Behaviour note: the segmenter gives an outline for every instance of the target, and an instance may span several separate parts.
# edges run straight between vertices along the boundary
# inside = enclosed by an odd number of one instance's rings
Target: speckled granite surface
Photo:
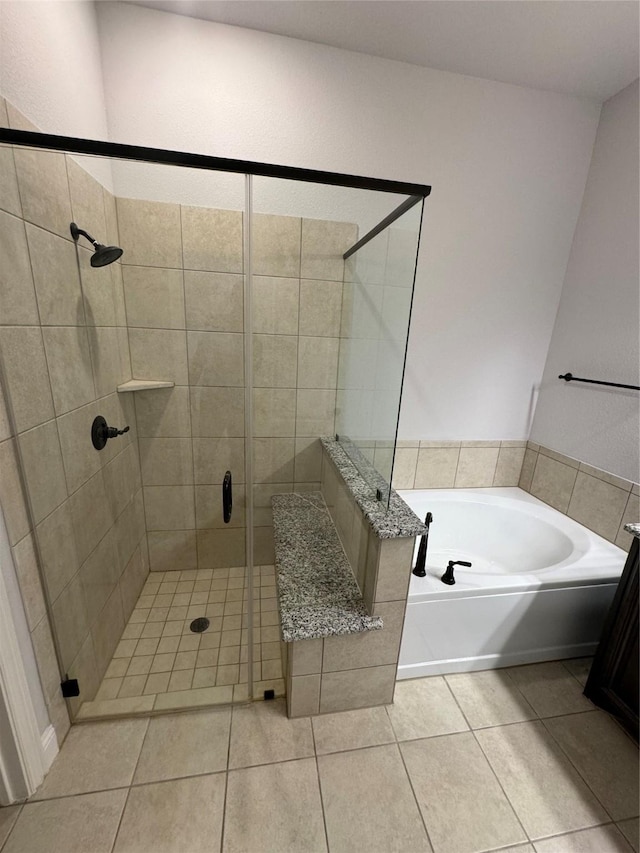
[[[285,642],[357,633],[382,628],[382,619],[368,614],[321,493],[316,492],[273,495],[272,500],[276,557],[276,574],[282,629],[282,637]]]
[[[373,497],[371,487],[365,480],[340,444],[332,438],[321,438],[321,442],[351,491],[357,503],[370,523],[379,538],[386,539],[418,536],[425,532],[426,528],[422,522],[394,490],[392,490],[388,509]],[[384,480],[371,465],[372,477],[378,477],[382,484],[386,485]]]
[[[624,530],[638,538],[640,538],[640,523],[629,523],[624,526]]]

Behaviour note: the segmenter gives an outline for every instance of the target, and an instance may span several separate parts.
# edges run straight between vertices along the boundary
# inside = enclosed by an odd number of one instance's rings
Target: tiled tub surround
[[[38,567],[40,561],[66,673],[80,681],[81,697],[70,702],[74,713],[82,700],[93,698],[148,572],[135,417],[132,401],[116,394],[117,384],[131,378],[120,264],[94,270],[90,265],[91,250],[73,244],[68,227],[73,219],[106,243],[119,244],[114,198],[72,158],[61,153],[0,148],[0,347],[13,419],[0,415],[0,496],[49,714],[61,743],[69,726]],[[113,425],[130,425],[131,430],[98,453],[90,443],[90,425],[99,412]],[[35,129],[9,105],[9,125],[21,129]],[[19,461],[20,457],[31,508],[21,487]],[[7,124],[4,101],[0,101],[0,123]]]
[[[83,720],[123,716],[248,701],[248,628],[247,586],[244,568],[235,568],[156,572],[150,574],[122,635],[94,701],[83,704],[79,716]],[[255,696],[271,688],[278,697],[284,695],[280,642],[280,628],[273,566],[254,567],[254,593],[253,672]],[[192,620],[202,616],[209,617],[210,624],[204,633],[190,632]]]
[[[393,485],[394,489],[459,488],[476,488],[518,486],[527,442],[523,441],[497,441],[398,441],[393,472]]]
[[[211,209],[119,198],[117,205],[133,378],[173,380],[175,388],[135,392],[151,571],[206,569],[245,565],[245,525],[243,315],[243,215],[241,211]],[[355,225],[262,214],[254,214],[252,221],[252,258],[254,377],[254,449],[255,563],[274,563],[270,497],[274,494],[319,488],[321,465],[320,436],[334,430],[343,269],[342,254],[357,238]],[[231,469],[234,480],[234,513],[230,525],[223,524],[220,492],[225,470]]]
[[[609,541],[628,551],[632,541],[632,535],[624,529],[625,524],[638,522],[640,518],[640,490],[638,485],[536,444],[528,441],[519,486]]]
[[[623,528],[627,522],[637,522],[640,517],[640,493],[638,485],[532,442],[500,441],[457,442],[437,441],[399,441],[396,452],[393,480],[394,489],[410,489],[477,488],[518,486],[626,551],[630,547],[631,537]]]

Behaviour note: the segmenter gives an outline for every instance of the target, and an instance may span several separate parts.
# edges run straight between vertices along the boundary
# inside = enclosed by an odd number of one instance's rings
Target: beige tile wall
[[[462,488],[506,487],[518,485],[526,447],[526,441],[472,441],[460,442],[438,441],[399,441],[396,452],[393,476],[393,487],[397,489]]]
[[[243,237],[243,213],[119,198],[117,202],[133,378],[174,380],[175,388],[135,393],[151,570],[214,568],[245,564]],[[270,498],[273,493],[319,488],[321,453],[318,437],[334,431],[343,260],[342,252],[356,240],[355,225],[258,214],[253,220],[254,412],[254,450],[255,560],[259,565],[274,562]],[[229,526],[222,522],[221,483],[228,468],[234,477],[234,513]]]
[[[528,442],[519,483],[520,487],[625,550],[630,548],[632,536],[624,531],[624,525],[631,522],[637,523],[640,518],[640,491],[638,485],[532,442]]]
[[[461,442],[399,441],[396,452],[393,479],[395,489],[469,488],[518,486],[622,548],[629,550],[632,539],[624,530],[624,524],[639,521],[640,511],[638,485],[531,442],[509,441]]]
[[[379,539],[354,498],[352,493],[330,457],[323,448],[321,490],[369,613],[375,614],[377,604],[390,601],[406,601],[408,590],[415,538]]]
[[[41,582],[43,576],[65,673],[80,680],[81,698],[70,703],[74,714],[81,700],[92,699],[148,572],[133,400],[116,394],[116,384],[131,378],[120,264],[93,270],[88,248],[75,246],[68,231],[72,218],[102,242],[119,243],[114,198],[73,159],[61,153],[22,150],[0,149],[0,345],[6,394],[14,416],[0,415],[0,496],[50,716],[61,741],[70,723],[59,686],[60,679]],[[97,413],[119,427],[128,423],[132,430],[99,453],[90,444],[90,426]],[[33,130],[19,113],[0,101],[0,124]],[[27,492],[21,491],[21,467]]]

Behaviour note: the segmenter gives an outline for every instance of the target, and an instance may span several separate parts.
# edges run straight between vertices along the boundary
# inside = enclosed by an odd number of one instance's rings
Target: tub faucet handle
[[[441,580],[444,583],[448,585],[453,585],[456,583],[454,575],[454,565],[460,565],[466,567],[471,567],[473,563],[465,561],[449,561],[448,566],[444,574],[442,575]]]

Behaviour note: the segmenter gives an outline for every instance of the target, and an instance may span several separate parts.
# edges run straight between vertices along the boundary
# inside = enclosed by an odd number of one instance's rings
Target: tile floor
[[[635,744],[612,719],[582,697],[585,661],[547,663],[504,670],[398,682],[394,705],[293,720],[286,719],[284,700],[145,718],[87,723],[73,727],[43,786],[27,804],[0,810],[0,848],[3,853],[248,853],[388,853],[476,853],[495,850],[525,853],[629,853],[638,850],[638,752]]]
[[[240,568],[163,572],[153,572],[149,576],[94,700],[81,705],[78,719],[83,720],[228,703],[247,700],[247,587],[244,568]],[[274,566],[262,566],[254,568],[254,636],[253,651],[255,696],[267,689],[274,689],[279,696],[285,694],[281,666],[279,613],[277,607]],[[210,627],[202,634],[190,632],[191,620],[206,615],[210,621]]]

